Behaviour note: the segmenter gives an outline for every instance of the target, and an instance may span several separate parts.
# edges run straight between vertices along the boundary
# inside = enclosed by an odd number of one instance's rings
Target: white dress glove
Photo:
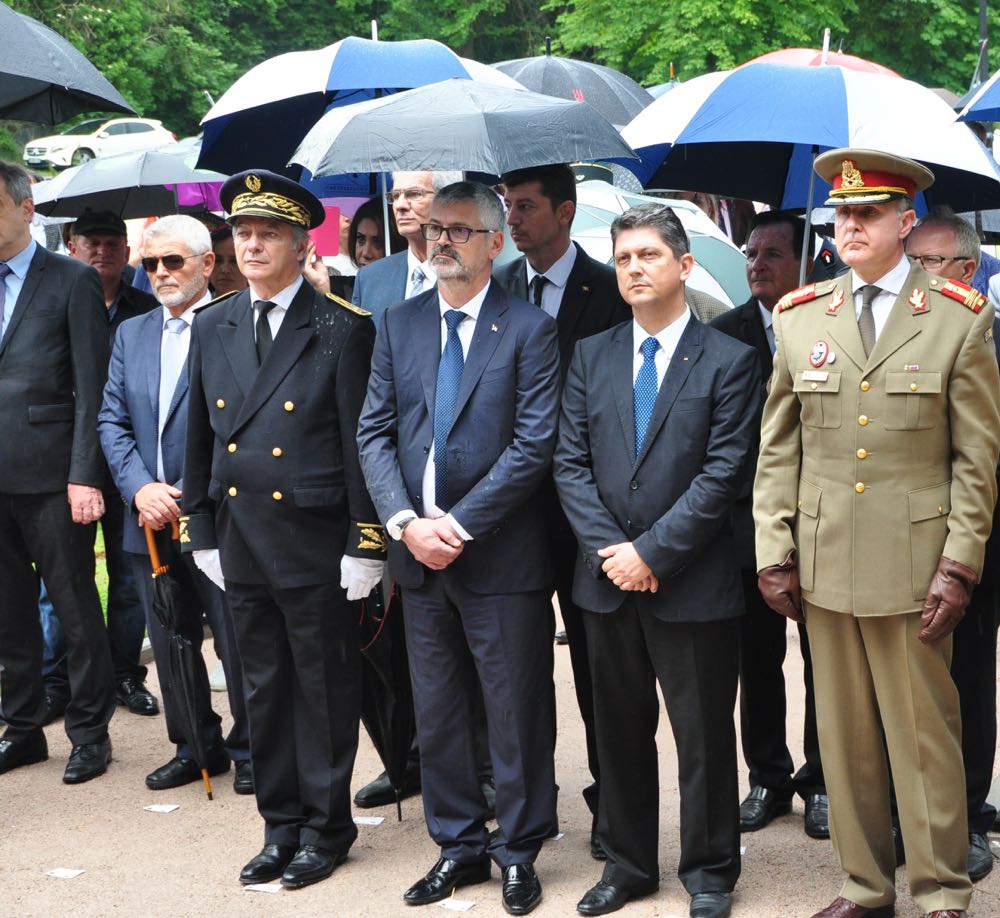
[[[347,599],[353,601],[366,598],[382,579],[385,562],[373,559],[362,559],[344,555],[341,559],[341,587],[347,590]]]
[[[219,549],[196,550],[192,553],[194,564],[217,586],[225,592],[225,583],[222,572]]]

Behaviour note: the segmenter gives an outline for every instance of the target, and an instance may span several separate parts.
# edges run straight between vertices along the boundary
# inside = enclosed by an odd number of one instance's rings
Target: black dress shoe
[[[64,715],[69,700],[63,695],[53,692],[45,691],[45,708],[41,725],[45,726],[50,724]]]
[[[298,850],[281,875],[281,885],[288,889],[297,889],[317,882],[330,876],[336,867],[346,859],[346,854],[332,851],[313,845],[303,845]]]
[[[245,885],[270,882],[281,877],[285,869],[291,861],[295,857],[297,850],[294,846],[285,846],[274,844],[266,844],[261,851],[244,866],[239,876],[240,883]]]
[[[396,803],[396,795],[387,775],[384,771],[375,779],[360,789],[354,797],[354,804],[361,808],[370,808],[389,805]],[[402,800],[419,794],[421,789],[419,766],[408,766],[404,776],[403,784],[400,790],[399,799]]]
[[[731,894],[724,892],[704,892],[694,894],[691,899],[689,914],[690,918],[729,918],[731,911]]]
[[[827,794],[815,794],[807,797],[805,803],[805,832],[809,837],[817,839],[829,839],[830,835],[829,826],[829,804]]]
[[[491,861],[487,858],[471,862],[462,863],[442,857],[426,875],[410,887],[404,894],[403,898],[409,905],[421,905],[436,902],[447,898],[454,889],[468,885],[473,885],[487,881],[490,877]]]
[[[967,860],[967,868],[971,881],[977,882],[987,876],[993,868],[993,857],[988,837],[984,834],[976,833],[969,833],[970,845]]]
[[[513,864],[502,869],[502,903],[506,912],[513,915],[522,915],[531,912],[538,904],[542,897],[542,887],[532,864]]]
[[[791,799],[779,798],[775,792],[762,786],[758,786],[753,788],[740,805],[740,832],[746,832],[759,830],[768,824],[777,816],[791,813]]]
[[[592,830],[590,837],[590,853],[592,858],[596,860],[607,860],[607,854],[604,849],[596,830]]]
[[[251,795],[255,792],[251,760],[247,759],[234,762],[235,770],[233,788],[235,793],[241,795]]]
[[[159,714],[159,708],[157,700],[146,688],[140,680],[130,677],[116,680],[116,696],[118,703],[124,706],[131,712],[138,715],[151,716]]]
[[[21,739],[10,738],[5,734],[0,740],[0,774],[21,766],[41,762],[48,759],[47,743],[42,729],[38,729]]]
[[[73,746],[63,777],[63,782],[69,784],[77,784],[89,781],[105,773],[112,758],[112,749],[110,739],[106,739],[101,742],[89,744],[82,744]]]
[[[180,787],[201,780],[201,771],[195,759],[175,757],[149,774],[145,780],[146,786],[152,790],[164,790]],[[208,772],[211,777],[228,772],[231,763],[225,753],[218,753],[210,757]]]
[[[656,887],[643,892],[634,892],[612,884],[602,879],[583,896],[576,906],[578,912],[583,915],[594,916],[607,914],[621,909],[628,901],[646,896],[655,892]]]

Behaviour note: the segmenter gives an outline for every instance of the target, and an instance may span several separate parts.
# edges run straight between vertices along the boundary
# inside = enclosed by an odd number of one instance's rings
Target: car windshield
[[[72,127],[64,129],[60,133],[63,135],[88,135],[93,133],[99,129],[104,123],[104,119],[91,119],[80,123]]]

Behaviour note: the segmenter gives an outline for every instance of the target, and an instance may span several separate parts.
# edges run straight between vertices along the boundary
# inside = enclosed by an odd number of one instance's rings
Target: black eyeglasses
[[[461,226],[446,227],[433,223],[425,223],[420,226],[422,237],[428,241],[438,241],[442,235],[446,234],[450,242],[456,244],[462,244],[467,243],[473,233],[492,233],[498,230],[477,229]]]
[[[180,269],[183,265],[185,261],[198,256],[204,253],[198,253],[188,256],[184,256],[177,254],[170,254],[158,257],[154,256],[142,257],[141,262],[142,268],[148,273],[152,273],[156,271],[160,260],[168,271],[174,271]]]
[[[935,270],[940,268],[945,261],[965,260],[964,256],[923,255],[922,255],[920,256],[911,256],[914,260],[918,261],[925,270]]]

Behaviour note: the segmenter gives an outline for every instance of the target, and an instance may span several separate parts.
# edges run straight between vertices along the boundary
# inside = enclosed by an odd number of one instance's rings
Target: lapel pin
[[[923,312],[927,311],[926,298],[926,292],[916,287],[911,293],[908,301],[911,306],[914,313]]]
[[[838,311],[845,301],[845,294],[842,288],[837,288],[834,293],[833,298],[827,310],[827,314],[836,315]]]
[[[496,324],[492,324],[491,327],[491,331],[495,333],[499,331],[498,327]]]
[[[819,340],[813,346],[810,353],[809,360],[812,367],[817,369],[827,362],[829,356],[830,348],[827,342],[823,340]]]
[[[686,356],[684,356],[682,359],[682,361],[686,362],[687,361],[690,359]]]
[[[585,285],[581,287],[581,289],[584,294],[589,294],[591,288]]]

